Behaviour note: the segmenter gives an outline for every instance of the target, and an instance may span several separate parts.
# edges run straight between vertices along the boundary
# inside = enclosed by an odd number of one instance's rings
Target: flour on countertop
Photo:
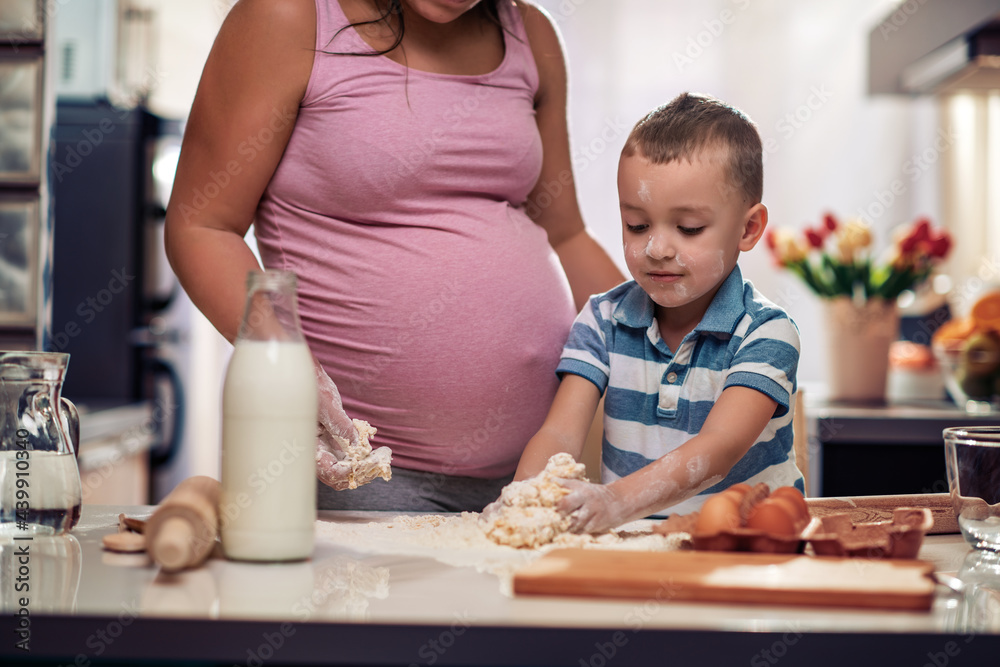
[[[363,553],[425,557],[456,567],[468,567],[500,577],[502,591],[509,596],[514,572],[553,548],[611,549],[645,551],[672,551],[678,549],[689,534],[680,532],[665,534],[651,531],[655,523],[650,520],[635,521],[601,535],[573,534],[566,532],[570,520],[555,510],[555,504],[569,492],[556,479],[584,479],[584,467],[567,454],[557,454],[550,459],[543,472],[531,479],[512,483],[503,489],[496,510],[487,515],[470,512],[455,514],[398,515],[386,522],[316,521],[316,539]]]
[[[534,548],[519,548],[498,544],[485,535],[477,513],[464,512],[456,515],[397,515],[387,522],[346,522],[316,521],[316,540],[324,541],[359,552],[383,555],[404,555],[430,558],[455,567],[471,567],[499,578],[502,592],[510,595],[513,573],[553,548],[578,548],[650,551],[674,551],[688,535],[684,533],[661,534],[652,532],[654,522],[649,520],[636,521],[601,536],[579,535],[563,533],[547,544]]]
[[[302,604],[310,612],[314,607],[323,609],[325,614],[332,614],[338,618],[363,620],[368,617],[369,599],[387,599],[389,592],[389,569],[385,567],[375,567],[345,556],[339,556],[332,559],[321,561],[315,566],[313,591],[307,601]]]

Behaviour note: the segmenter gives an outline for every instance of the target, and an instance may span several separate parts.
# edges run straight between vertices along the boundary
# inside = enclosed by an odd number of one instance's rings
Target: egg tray
[[[806,544],[804,536],[817,519],[813,519],[798,534],[786,536],[773,535],[761,530],[741,527],[721,531],[717,533],[695,533],[698,512],[684,515],[672,515],[657,527],[655,531],[664,533],[685,532],[690,534],[690,546],[696,550],[717,551],[733,551],[786,554],[802,553]]]
[[[774,535],[758,529],[742,528],[736,528],[713,534],[692,534],[691,539],[693,546],[696,550],[725,551],[745,551],[763,553],[790,554],[802,553],[806,543],[804,536],[812,522],[797,534],[788,536]]]
[[[655,529],[662,533],[685,532],[690,534],[690,547],[696,550],[719,551],[735,551],[782,554],[802,554],[809,543],[815,555],[863,558],[916,558],[924,537],[933,525],[933,516],[928,508],[895,508],[891,521],[853,524],[849,514],[833,514],[822,517],[813,517],[798,534],[787,536],[772,535],[756,529],[736,528],[713,534],[699,534],[694,531],[698,514],[672,515]]]
[[[878,559],[883,558],[894,558],[911,559],[917,557],[925,534],[932,528],[934,521],[931,511],[926,508],[914,508],[902,507],[894,510],[890,521],[853,524],[849,514],[841,513],[824,516],[807,527],[806,538],[817,556],[835,556]]]

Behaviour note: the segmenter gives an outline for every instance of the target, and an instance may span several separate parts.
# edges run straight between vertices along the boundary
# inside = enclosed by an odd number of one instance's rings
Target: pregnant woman
[[[575,313],[589,295],[621,283],[623,275],[586,230],[577,203],[571,167],[566,115],[566,67],[553,23],[535,5],[508,0],[240,0],[224,22],[205,67],[189,119],[167,218],[167,246],[171,264],[194,302],[223,335],[233,341],[241,317],[247,271],[260,268],[244,237],[252,224],[264,267],[296,272],[302,326],[315,358],[334,383],[320,381],[330,432],[357,439],[348,416],[368,421],[379,430],[374,443],[393,449],[393,478],[349,491],[334,491],[341,480],[321,470],[320,509],[480,510],[511,478],[524,445],[541,425],[558,384],[554,371]]]

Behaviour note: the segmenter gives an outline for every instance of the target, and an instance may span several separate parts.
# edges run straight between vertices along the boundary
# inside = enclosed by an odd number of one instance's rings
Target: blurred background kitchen
[[[186,116],[214,36],[233,2],[224,0],[0,0],[0,182],[0,348],[45,348],[72,353],[64,394],[83,406],[86,442],[80,453],[85,502],[145,503],[158,500],[180,480],[195,473],[218,476],[221,383],[231,347],[192,306],[174,280],[162,251],[162,221]],[[1000,72],[997,65],[1000,1],[784,0],[539,0],[563,33],[570,72],[571,145],[578,191],[587,224],[624,270],[615,182],[618,154],[631,125],[651,108],[686,90],[710,93],[739,106],[757,122],[765,145],[765,201],[773,226],[816,225],[828,210],[842,218],[860,217],[870,223],[877,245],[888,245],[890,230],[924,215],[951,231],[957,243],[940,272],[951,280],[936,285],[960,311],[969,291],[1000,280]],[[789,311],[802,330],[801,386],[822,397],[826,373],[821,302],[786,271],[779,271],[763,245],[740,260],[744,273],[763,293]],[[969,52],[987,55],[970,65]]]

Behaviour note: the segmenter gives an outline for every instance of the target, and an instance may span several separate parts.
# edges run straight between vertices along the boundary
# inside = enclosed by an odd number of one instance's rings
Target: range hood
[[[869,94],[937,95],[963,92],[984,92],[1000,90],[1000,0],[910,0],[902,3],[869,32]]]

